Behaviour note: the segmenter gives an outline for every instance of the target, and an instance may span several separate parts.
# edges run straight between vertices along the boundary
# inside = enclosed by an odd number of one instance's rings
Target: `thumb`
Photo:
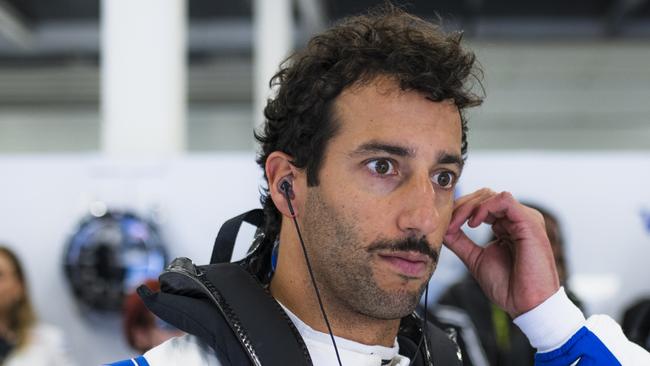
[[[484,249],[479,246],[473,241],[460,229],[458,230],[452,233],[448,232],[443,239],[443,244],[459,257],[472,274],[475,274],[475,271],[480,255]]]

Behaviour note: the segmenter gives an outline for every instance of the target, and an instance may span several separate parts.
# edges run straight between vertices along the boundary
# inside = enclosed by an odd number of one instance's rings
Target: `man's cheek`
[[[438,226],[446,228],[452,220],[453,209],[454,202],[452,198],[451,200],[447,200],[438,205],[437,209],[438,213]]]

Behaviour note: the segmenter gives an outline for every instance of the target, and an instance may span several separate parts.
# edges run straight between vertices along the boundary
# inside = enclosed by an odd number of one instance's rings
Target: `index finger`
[[[484,188],[470,194],[462,197],[455,202],[451,220],[448,228],[448,232],[456,232],[469,218],[473,216],[476,209],[485,201],[496,195],[494,191]]]

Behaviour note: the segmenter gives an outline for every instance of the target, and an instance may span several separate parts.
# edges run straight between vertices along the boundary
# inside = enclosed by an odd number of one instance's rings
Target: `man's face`
[[[382,319],[397,319],[413,311],[436,265],[442,239],[450,221],[453,205],[453,189],[461,171],[461,125],[458,110],[452,102],[434,102],[417,92],[400,90],[395,82],[381,77],[370,83],[345,90],[336,100],[334,117],[339,125],[338,133],[328,143],[319,175],[319,185],[308,189],[302,220],[305,237],[316,276],[324,293],[339,304],[364,315]]]

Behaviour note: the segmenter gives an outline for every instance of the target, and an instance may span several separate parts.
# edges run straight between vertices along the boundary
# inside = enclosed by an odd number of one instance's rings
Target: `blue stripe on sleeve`
[[[108,364],[104,364],[104,366],[134,366],[132,359],[126,359],[128,360],[124,360]]]
[[[138,356],[138,357],[133,360],[135,360],[137,365],[140,366],[149,366],[149,364],[143,356]]]
[[[580,360],[577,364],[579,366],[620,366],[621,364],[597,336],[585,327],[583,327],[578,331],[560,348],[551,352],[535,354],[535,366],[565,366],[572,365],[575,361]]]
[[[124,360],[109,364],[104,365],[106,366],[150,366],[149,364],[143,356],[137,356],[139,357],[135,358]]]

